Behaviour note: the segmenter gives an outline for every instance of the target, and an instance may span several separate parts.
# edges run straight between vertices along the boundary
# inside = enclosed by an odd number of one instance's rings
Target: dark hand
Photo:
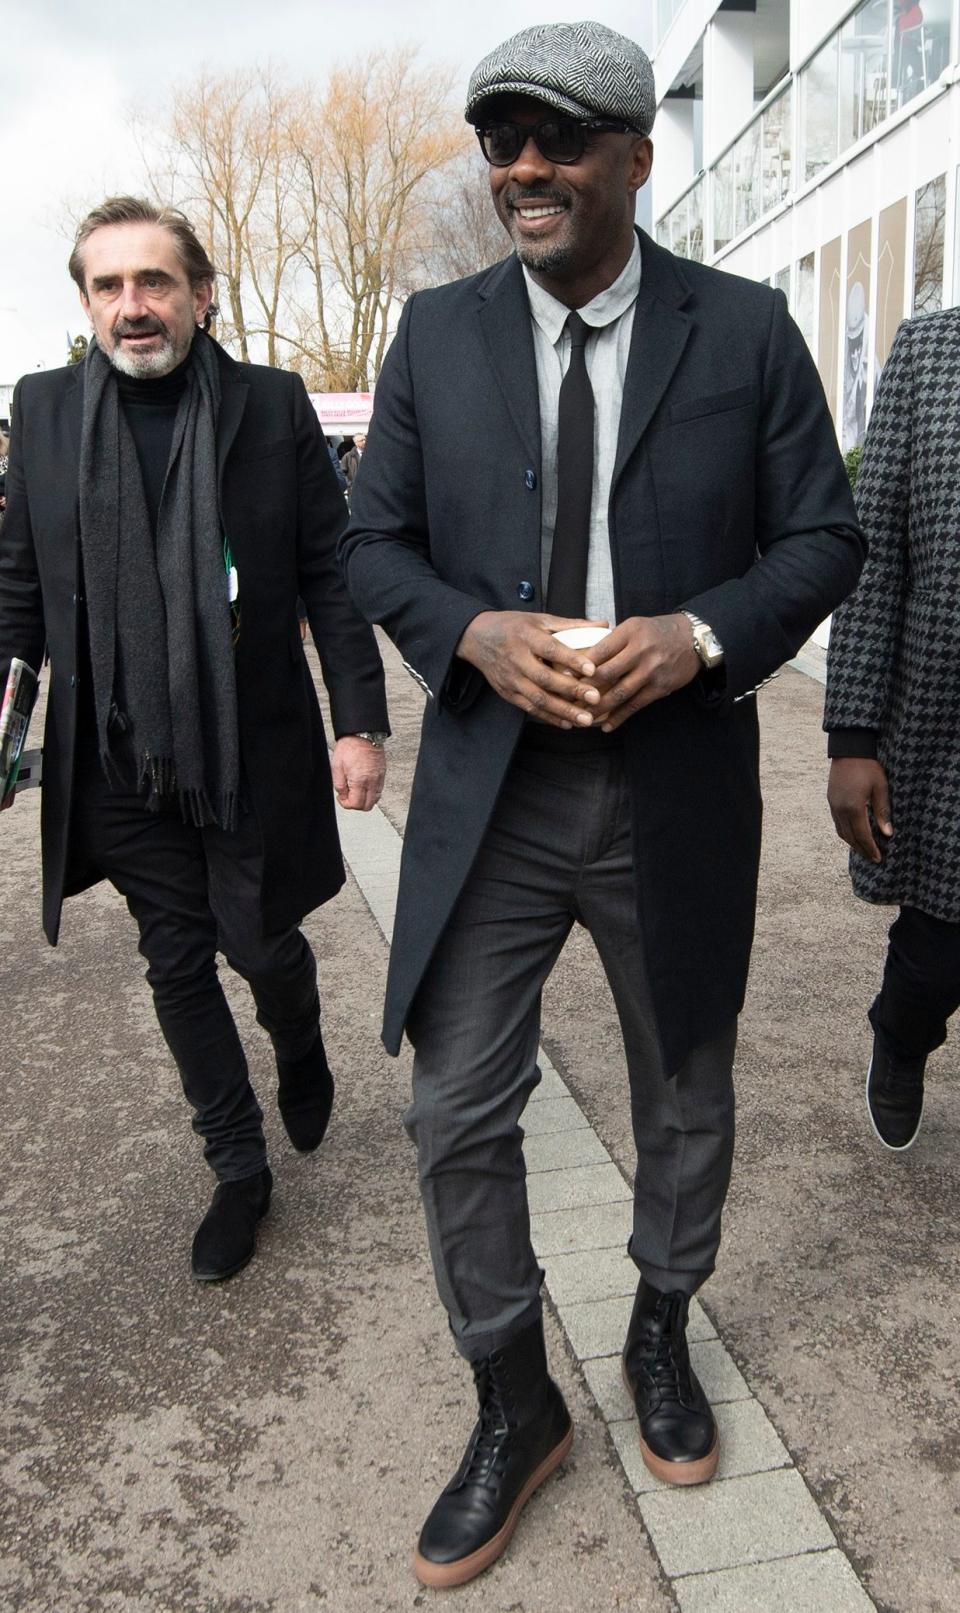
[[[570,649],[551,636],[561,628],[602,624],[542,614],[506,611],[480,613],[467,627],[457,647],[457,654],[477,668],[499,696],[542,722],[565,729],[592,726],[595,717],[583,705],[595,706],[600,698],[590,682],[595,671],[594,650],[583,652]]]
[[[619,624],[590,651],[597,668],[590,681],[599,693],[599,703],[593,707],[594,722],[606,732],[613,731],[635,712],[692,682],[702,665],[694,647],[690,621],[684,614],[677,613],[663,616],[629,618]]]
[[[893,834],[888,781],[883,767],[878,761],[868,758],[841,757],[831,760],[828,785],[828,801],[837,833],[854,851],[875,863],[881,863],[882,854],[871,829],[868,810],[872,810],[874,819],[881,832],[888,837]]]

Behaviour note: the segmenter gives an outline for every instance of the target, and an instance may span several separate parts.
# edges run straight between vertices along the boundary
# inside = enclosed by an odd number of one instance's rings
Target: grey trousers
[[[470,1360],[496,1350],[539,1316],[542,1274],[531,1247],[520,1119],[540,1076],[536,1061],[542,988],[575,921],[585,925],[594,939],[614,997],[624,1040],[637,1159],[631,1256],[646,1279],[662,1290],[693,1293],[713,1271],[734,1146],[733,1064],[737,1021],[695,1051],[671,1081],[664,1078],[646,982],[638,922],[628,789],[621,748],[559,753],[560,736],[529,728],[518,749],[481,850],[415,1000],[407,1030],[414,1048],[413,1099],[405,1124],[418,1149],[419,1177],[437,1286],[458,1348]]]

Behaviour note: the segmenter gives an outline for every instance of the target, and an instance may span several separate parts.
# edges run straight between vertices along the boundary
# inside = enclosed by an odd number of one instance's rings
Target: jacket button
[[[517,593],[520,599],[525,602],[533,601],[535,595],[535,589],[533,584],[527,580],[523,580],[518,584]]]
[[[73,688],[76,686],[77,680],[75,675],[71,675],[69,682],[70,687]]]
[[[532,468],[528,468],[524,474],[524,482],[527,489],[532,491],[536,489],[537,485],[537,476],[535,472]]]

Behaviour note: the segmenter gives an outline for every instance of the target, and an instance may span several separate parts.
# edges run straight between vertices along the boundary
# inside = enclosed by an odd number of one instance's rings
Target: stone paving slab
[[[760,1405],[753,1398],[714,1405],[720,1440],[720,1457],[715,1481],[789,1467],[791,1463],[790,1455]],[[626,1420],[609,1422],[609,1429],[630,1484],[638,1495],[659,1491],[672,1494],[672,1488],[656,1478],[642,1461],[637,1420],[632,1416]]]
[[[527,1138],[542,1136],[581,1129],[584,1124],[583,1114],[572,1097],[565,1095],[545,1099],[525,1111],[522,1124]]]
[[[559,1210],[531,1216],[531,1236],[535,1253],[540,1258],[581,1251],[595,1251],[624,1248],[632,1230],[632,1204],[626,1199],[609,1204],[590,1205],[568,1210]]]
[[[608,1161],[609,1157],[601,1140],[590,1127],[582,1123],[579,1129],[551,1135],[528,1137],[524,1143],[523,1150],[528,1173],[534,1174],[577,1166],[600,1164]]]
[[[639,1497],[640,1511],[668,1577],[711,1571],[829,1548],[835,1544],[833,1535],[801,1477],[795,1470],[732,1478],[702,1486],[659,1490]]]
[[[559,1306],[635,1294],[639,1271],[622,1246],[615,1248],[586,1250],[546,1257],[543,1262],[551,1295]]]
[[[562,1171],[548,1171],[527,1178],[528,1201],[532,1215],[548,1211],[623,1201],[632,1202],[632,1195],[615,1164],[609,1162],[598,1165],[577,1167]]]
[[[682,1613],[785,1613],[870,1613],[874,1606],[842,1552],[834,1549],[771,1563],[759,1564],[676,1580],[673,1587]]]
[[[540,1102],[562,1097],[566,1098],[569,1094],[567,1088],[556,1070],[551,1065],[541,1058],[539,1066],[541,1070],[541,1080],[533,1092],[528,1102],[527,1116],[531,1105],[535,1105]]]

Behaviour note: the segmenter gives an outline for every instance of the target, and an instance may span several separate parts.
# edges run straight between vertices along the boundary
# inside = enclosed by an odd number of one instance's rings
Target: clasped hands
[[[690,620],[681,613],[650,617],[631,617],[617,624],[603,639],[586,651],[571,649],[552,636],[559,629],[607,624],[562,618],[545,613],[483,611],[470,622],[457,647],[457,654],[478,668],[497,693],[535,719],[562,729],[597,727],[611,733],[637,711],[693,681],[701,664],[693,644]]]

